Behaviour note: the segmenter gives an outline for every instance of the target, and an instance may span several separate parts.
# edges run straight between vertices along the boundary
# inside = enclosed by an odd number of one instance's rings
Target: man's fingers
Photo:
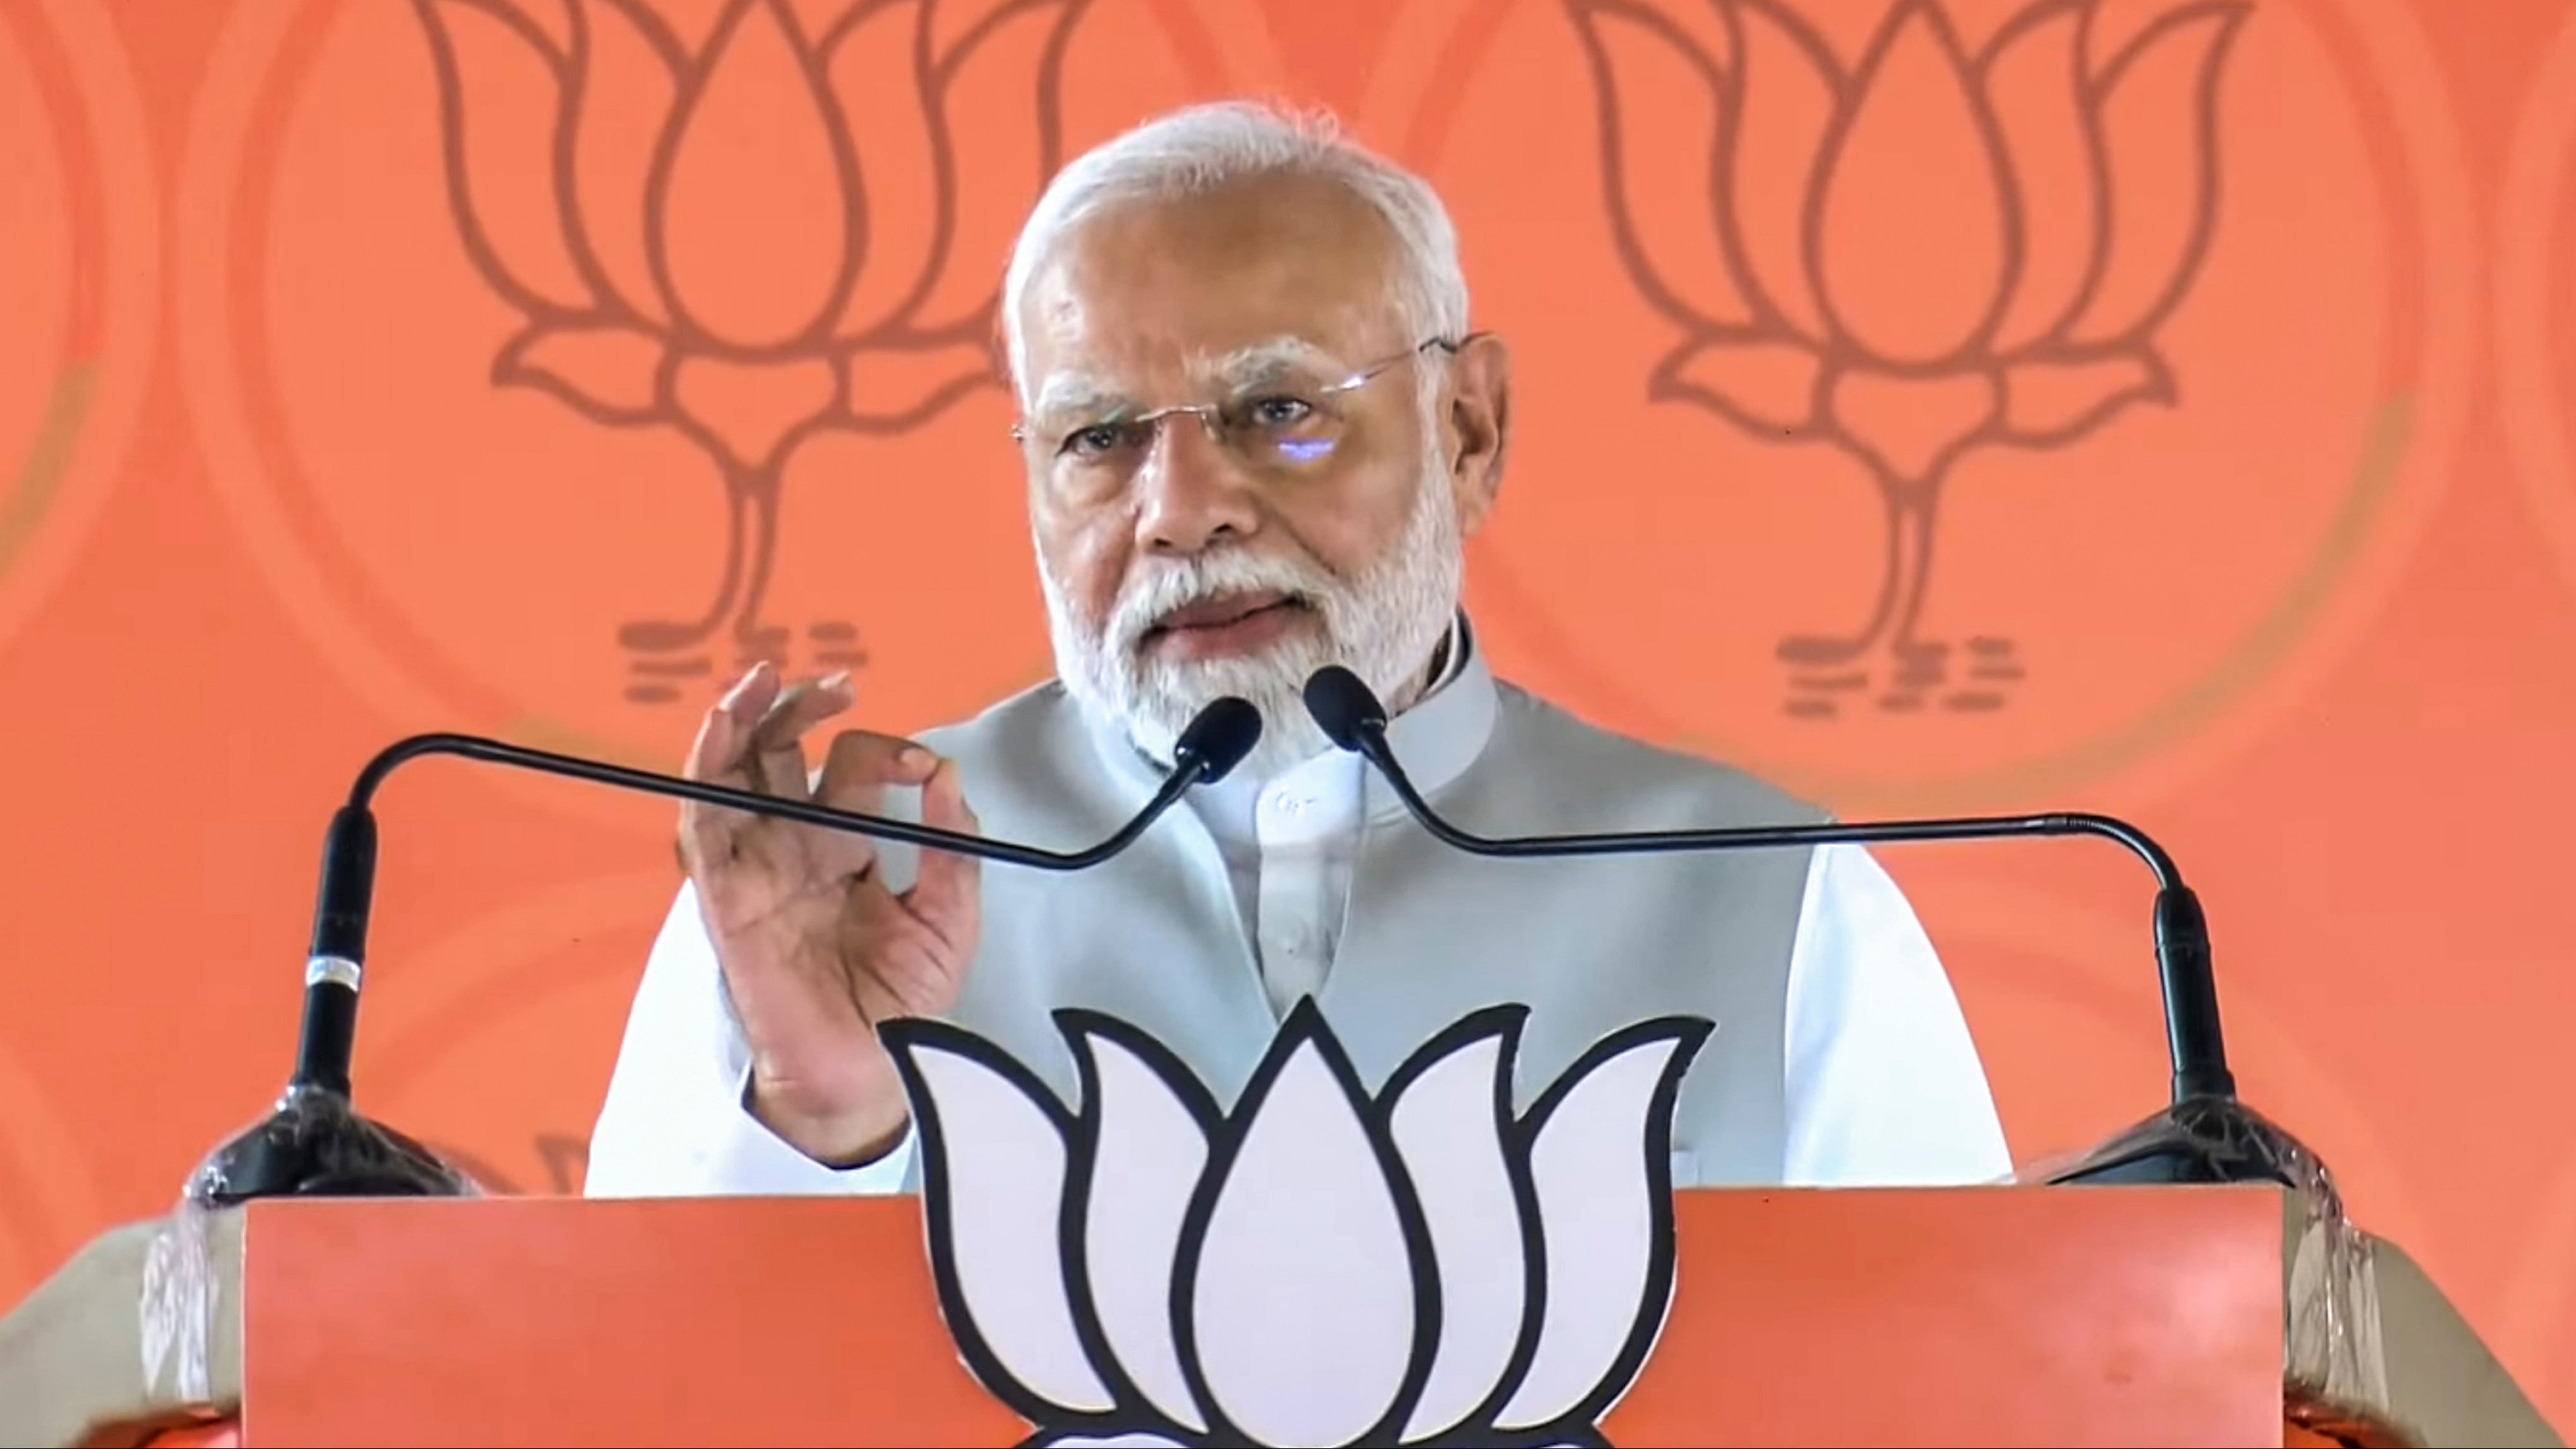
[[[969,938],[979,909],[981,861],[975,857],[943,850],[923,849],[914,885],[904,898],[913,912],[945,941],[954,944]],[[980,823],[966,802],[955,761],[940,760],[922,787],[922,819],[924,824],[958,833],[980,834]]]
[[[740,769],[740,757],[753,727],[774,701],[777,690],[775,674],[764,662],[743,677],[705,715],[683,765],[686,778],[713,782],[741,783],[724,778]]]
[[[770,703],[758,715],[752,738],[756,748],[767,750],[790,745],[814,725],[849,706],[854,696],[846,669],[813,681],[801,682],[776,691]],[[768,669],[764,663],[756,673]]]
[[[759,661],[719,700],[719,706],[738,722],[748,726],[754,724],[769,710],[783,687],[783,679],[775,667],[766,661]]]
[[[815,682],[783,687],[775,669],[764,660],[747,673],[707,712],[687,759],[685,773],[691,778],[759,787],[757,755],[792,748],[798,738],[815,723],[847,706],[851,698],[846,671]],[[741,781],[726,778],[739,773]]]
[[[845,731],[834,738],[827,750],[816,798],[833,808],[873,814],[879,810],[882,787],[889,785],[918,786],[929,780],[941,762],[935,753],[907,739],[866,731]]]
[[[766,793],[799,800],[812,798],[801,737],[816,724],[847,707],[852,699],[845,670],[819,681],[791,686],[779,692],[765,714],[754,724],[745,747],[746,765],[756,788]]]
[[[704,716],[681,770],[687,779],[740,788],[756,788],[742,756],[754,724],[776,695],[775,677],[765,664],[758,666],[732,687]],[[740,813],[701,803],[684,801],[679,809],[678,848],[682,868],[694,874],[709,865],[722,865],[733,852],[732,835],[741,823]]]
[[[851,698],[846,672],[808,684],[784,687],[775,668],[764,661],[747,673],[706,713],[682,770],[687,778],[765,793],[807,798],[801,748],[796,739],[814,723],[847,706]],[[722,806],[687,801],[681,808],[679,838],[683,866],[721,865],[732,858],[739,832],[758,817]]]

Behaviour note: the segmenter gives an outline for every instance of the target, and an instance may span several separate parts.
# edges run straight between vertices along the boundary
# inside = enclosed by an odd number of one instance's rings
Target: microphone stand
[[[1056,851],[595,761],[471,735],[432,732],[400,739],[369,759],[327,827],[294,1072],[270,1116],[216,1149],[189,1178],[186,1200],[215,1207],[272,1196],[472,1196],[480,1192],[470,1179],[417,1141],[353,1111],[350,1072],[375,874],[377,835],[371,801],[388,775],[409,760],[432,755],[456,756],[710,805],[1035,869],[1069,873],[1098,865],[1125,851],[1193,786],[1222,779],[1251,752],[1263,728],[1256,706],[1228,696],[1203,709],[1175,741],[1173,766],[1146,805],[1109,837],[1082,850]]]

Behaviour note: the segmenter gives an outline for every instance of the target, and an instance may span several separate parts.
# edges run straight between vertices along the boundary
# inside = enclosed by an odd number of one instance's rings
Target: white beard
[[[1238,771],[1266,780],[1332,747],[1303,706],[1303,684],[1317,669],[1337,662],[1357,674],[1394,711],[1405,707],[1457,611],[1463,572],[1462,541],[1443,475],[1435,431],[1405,530],[1375,562],[1347,581],[1310,563],[1228,548],[1183,559],[1138,558],[1105,627],[1083,621],[1040,554],[1040,570],[1058,674],[1078,704],[1117,722],[1139,749],[1168,768],[1178,733],[1208,704],[1230,694],[1255,704],[1265,721],[1260,742]],[[1260,590],[1286,592],[1311,606],[1322,629],[1299,634],[1252,656],[1176,662],[1144,654],[1136,647],[1156,618],[1214,595]]]

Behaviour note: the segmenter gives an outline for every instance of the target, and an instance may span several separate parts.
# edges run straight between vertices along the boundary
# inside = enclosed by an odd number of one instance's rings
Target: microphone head
[[[1225,777],[1251,753],[1263,732],[1263,721],[1258,708],[1245,699],[1228,695],[1215,700],[1199,712],[1178,736],[1174,750],[1176,761],[1195,769],[1197,783],[1214,783]]]
[[[1311,717],[1331,742],[1341,749],[1359,752],[1365,739],[1388,728],[1387,711],[1373,692],[1356,674],[1342,665],[1329,665],[1313,673],[1303,688],[1303,698]]]

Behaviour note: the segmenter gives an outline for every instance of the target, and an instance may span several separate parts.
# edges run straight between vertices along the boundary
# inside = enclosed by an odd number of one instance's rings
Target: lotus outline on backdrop
[[[690,615],[623,624],[617,642],[631,656],[627,700],[652,706],[680,701],[685,683],[711,681],[728,645],[735,673],[761,658],[786,666],[793,634],[764,614],[777,558],[784,472],[798,445],[820,432],[897,435],[928,424],[977,388],[1002,386],[991,341],[1000,280],[991,258],[956,255],[964,189],[992,183],[960,171],[951,98],[961,75],[1016,54],[998,41],[1040,27],[1045,38],[1027,83],[1037,97],[1036,176],[1051,176],[1062,159],[1057,77],[1070,31],[1090,0],[1008,0],[956,20],[970,0],[856,0],[813,26],[789,0],[728,0],[698,45],[648,0],[414,0],[435,72],[447,193],[464,256],[491,292],[526,319],[493,358],[494,386],[535,388],[603,427],[673,429],[714,464],[727,502],[723,565],[715,593]],[[856,624],[830,619],[806,627],[807,662],[823,667],[863,667],[867,656]],[[871,164],[870,155],[918,162],[928,183],[919,195],[895,195],[901,167]],[[957,302],[959,268],[993,270],[993,283]],[[929,218],[927,238],[900,238],[884,222],[911,214]],[[505,104],[533,87],[547,99],[542,111]],[[791,219],[785,225],[732,226],[742,214]],[[763,166],[740,165],[747,139],[766,151]]]
[[[1971,55],[1940,0],[1893,0],[1857,61],[1847,68],[1815,26],[1779,0],[1565,0],[1594,81],[1604,202],[1614,250],[1642,300],[1682,335],[1651,369],[1647,398],[1700,408],[1757,438],[1836,447],[1864,469],[1883,503],[1877,590],[1855,627],[1779,640],[1792,717],[1831,720],[1875,686],[1883,710],[2001,709],[2027,667],[2009,638],[1986,633],[1953,644],[1918,633],[1934,573],[1939,505],[1952,467],[1976,448],[2066,449],[2135,404],[2179,405],[2178,380],[2156,336],[2188,293],[2213,243],[2218,212],[2218,77],[2251,0],[2201,0],[2157,14],[2107,58],[2096,47],[2097,0],[2031,0]],[[1678,62],[1713,96],[1716,134],[1682,135],[1624,124],[1622,66]],[[1706,276],[1658,249],[1632,198],[1661,194],[1704,198],[1723,275]],[[1968,190],[1934,216],[1905,204],[1929,154],[1950,158]],[[1713,5],[1729,54],[1716,55],[1663,7]],[[2186,176],[2185,216],[2149,188]],[[2049,166],[2070,133],[2081,156],[2077,176]]]
[[[1164,1045],[1125,1021],[1082,1010],[1054,1014],[1078,1076],[1080,1102],[1067,1107],[1031,1069],[985,1038],[941,1021],[902,1018],[879,1028],[904,1080],[919,1134],[923,1221],[939,1305],[967,1369],[1035,1430],[1022,1446],[1393,1445],[1606,1446],[1598,1422],[1635,1381],[1660,1335],[1674,1288],[1671,1122],[1684,1074],[1714,1025],[1677,1016],[1636,1022],[1598,1040],[1518,1113],[1513,1102],[1526,1007],[1505,1004],[1472,1012],[1430,1038],[1371,1093],[1311,997],[1289,1012],[1231,1111]]]

